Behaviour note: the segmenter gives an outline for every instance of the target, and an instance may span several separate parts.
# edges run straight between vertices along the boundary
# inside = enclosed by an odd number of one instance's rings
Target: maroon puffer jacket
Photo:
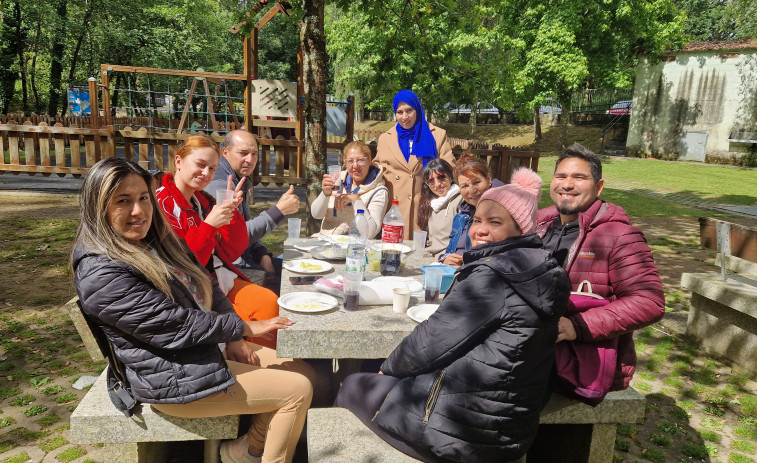
[[[575,327],[578,341],[599,340],[619,336],[618,363],[612,390],[618,390],[627,388],[635,370],[636,356],[632,331],[659,321],[664,315],[664,295],[658,272],[651,251],[641,230],[631,225],[629,217],[622,207],[598,199],[586,212],[579,214],[579,236],[570,248],[565,264],[574,292],[583,279],[591,282],[593,292],[611,300],[610,304],[569,316]],[[544,236],[559,213],[554,205],[539,211],[536,232],[540,237]]]

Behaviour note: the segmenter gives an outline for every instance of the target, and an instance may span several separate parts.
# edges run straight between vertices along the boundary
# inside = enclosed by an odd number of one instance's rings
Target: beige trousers
[[[229,369],[237,382],[226,390],[187,404],[151,404],[157,410],[170,415],[184,417],[206,417],[245,414],[254,414],[253,423],[247,434],[250,445],[257,448],[264,448],[262,462],[267,463],[292,462],[296,445],[303,428],[312,397],[312,382],[315,376],[313,369],[303,361],[284,358],[276,358],[275,350],[252,344],[250,346],[260,358],[261,367],[228,361]]]

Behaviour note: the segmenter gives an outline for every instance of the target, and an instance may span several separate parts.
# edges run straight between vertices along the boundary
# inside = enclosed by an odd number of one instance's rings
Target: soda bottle
[[[391,207],[385,216],[382,225],[382,249],[380,269],[381,276],[393,276],[400,274],[401,264],[401,255],[400,246],[403,242],[404,236],[404,219],[399,209],[397,200],[393,200]]]
[[[349,229],[349,243],[345,265],[345,272],[357,272],[364,275],[366,263],[366,249],[367,239],[366,235],[367,227],[367,221],[364,215],[364,210],[358,209],[355,217],[351,223]]]

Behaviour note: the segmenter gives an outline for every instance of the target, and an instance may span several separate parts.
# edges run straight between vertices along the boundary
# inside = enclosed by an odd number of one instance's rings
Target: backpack
[[[555,363],[556,369],[555,390],[564,395],[592,406],[599,405],[611,388],[616,370],[618,337],[609,339],[589,342],[577,341],[563,341],[556,344],[555,349]],[[603,306],[611,302],[592,292],[590,281],[584,280],[579,285],[576,291],[571,293],[566,315],[583,312],[588,309]],[[584,291],[584,285],[589,289]]]

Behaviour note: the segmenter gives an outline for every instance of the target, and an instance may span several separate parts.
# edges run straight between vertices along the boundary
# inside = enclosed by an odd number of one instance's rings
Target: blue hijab
[[[421,158],[424,167],[429,160],[437,157],[438,153],[435,140],[426,121],[424,112],[418,97],[410,90],[400,90],[395,96],[393,100],[393,107],[395,114],[399,104],[403,102],[411,106],[416,112],[416,123],[411,129],[405,130],[398,122],[396,125],[399,146],[407,163],[411,155]],[[412,152],[409,144],[412,139]]]

